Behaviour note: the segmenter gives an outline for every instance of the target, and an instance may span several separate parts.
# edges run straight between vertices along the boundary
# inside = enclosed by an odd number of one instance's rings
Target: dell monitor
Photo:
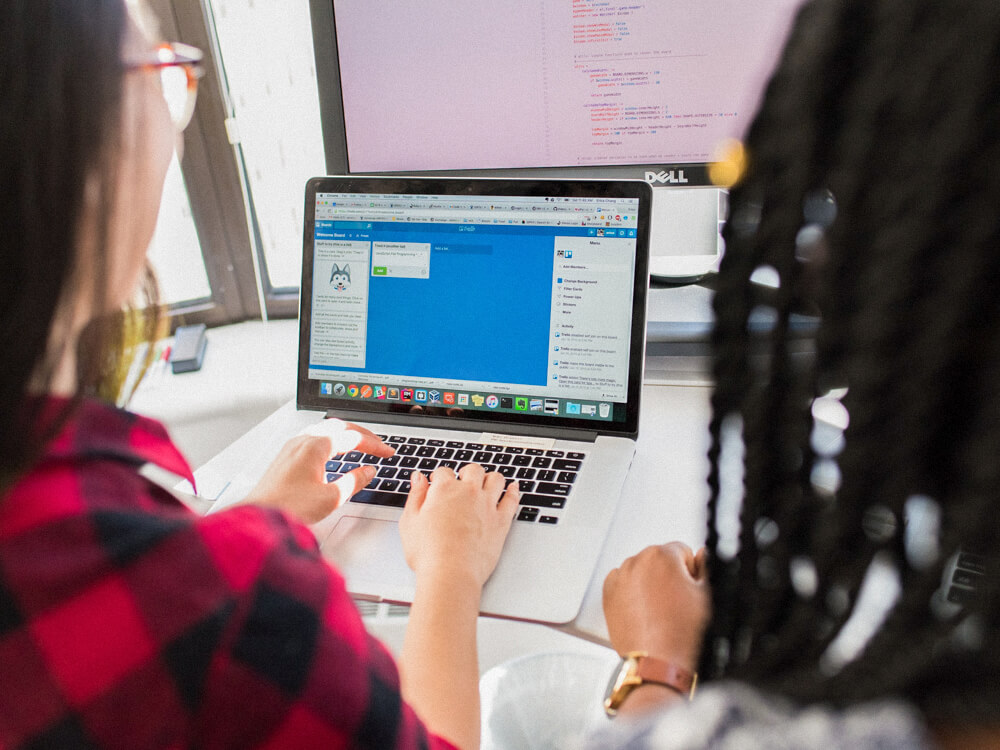
[[[695,275],[713,266],[719,252],[718,225],[724,211],[719,191],[710,187],[706,168],[726,139],[743,137],[801,0],[498,0],[472,4],[461,0],[310,0],[327,172],[331,174],[407,174],[638,178],[659,186],[709,190],[654,190],[651,272],[677,278]]]

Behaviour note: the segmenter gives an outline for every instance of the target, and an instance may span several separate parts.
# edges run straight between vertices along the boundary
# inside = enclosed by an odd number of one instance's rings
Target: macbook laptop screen
[[[557,422],[601,431],[628,422],[630,391],[641,372],[642,325],[636,347],[636,311],[641,319],[645,296],[648,190],[635,183],[536,182],[476,180],[426,181],[419,188],[439,188],[435,191],[398,190],[403,185],[416,181],[322,178],[310,182],[307,192],[299,400],[305,395],[311,408],[392,412],[520,422]]]

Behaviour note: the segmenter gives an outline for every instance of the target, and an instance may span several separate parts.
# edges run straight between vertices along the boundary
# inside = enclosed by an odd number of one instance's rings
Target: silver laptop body
[[[398,448],[393,467],[380,467],[375,483],[314,528],[325,555],[342,571],[352,595],[403,604],[413,601],[414,577],[404,561],[398,527],[407,472],[416,468],[429,475],[435,462],[455,467],[471,460],[486,464],[522,483],[522,506],[480,604],[483,614],[549,623],[567,623],[577,615],[612,520],[637,437],[644,344],[651,191],[640,181],[321,177],[309,181],[306,190],[297,405],[367,426]],[[328,464],[330,480],[363,460],[347,454]]]

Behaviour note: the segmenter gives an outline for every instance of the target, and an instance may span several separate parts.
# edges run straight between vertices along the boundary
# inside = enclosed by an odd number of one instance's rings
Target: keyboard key
[[[470,461],[473,457],[475,451],[464,449],[466,450],[456,450],[454,457],[456,461],[462,462],[466,462]]]
[[[437,468],[439,462],[435,459],[429,458],[424,458],[419,461],[418,468],[422,471],[428,472],[432,471]]]
[[[530,466],[532,459],[532,457],[526,454],[522,454],[520,455],[514,455],[512,462],[513,465],[518,466]]]
[[[419,463],[421,459],[414,456],[406,456],[400,461],[400,466],[406,468],[412,468],[416,467]]]
[[[493,458],[493,462],[498,465],[503,465],[510,464],[512,458],[511,454],[503,453],[496,453]]]
[[[433,446],[425,445],[426,446],[421,446],[416,450],[416,455],[422,457],[430,457],[434,455],[437,449]]]
[[[406,439],[405,437],[397,435],[393,435],[388,438],[385,442],[390,443],[405,443]]]
[[[484,448],[483,444],[475,443],[469,443],[465,446],[468,450],[475,451],[480,451]]]
[[[548,482],[553,481],[557,478],[557,474],[554,470],[544,469],[538,471],[536,478],[540,481],[544,481]]]
[[[563,497],[556,497],[531,493],[521,494],[520,504],[551,508],[564,508],[566,499]]]
[[[571,483],[575,481],[577,474],[573,472],[563,471],[558,474],[556,481],[563,483]]]
[[[441,459],[453,459],[455,452],[453,449],[445,448],[438,448],[434,454],[434,457]]]
[[[493,444],[491,445],[486,445],[484,450],[495,453],[499,452],[503,452],[503,446]]]
[[[524,454],[524,449],[520,447],[514,446],[507,446],[503,449],[505,453],[516,454]]]
[[[327,462],[325,467],[326,471],[331,472],[338,472],[341,466],[341,462],[332,460]]]
[[[380,464],[384,466],[397,466],[401,460],[401,456],[397,455],[381,458]]]
[[[360,464],[352,463],[343,463],[340,470],[343,475],[358,468]]]
[[[957,567],[972,571],[978,573],[985,573],[985,561],[981,556],[965,552],[961,552],[957,562]]]
[[[438,467],[445,467],[450,468],[457,472],[458,467],[458,463],[453,460],[441,460]]]
[[[531,456],[540,456],[544,455],[544,450],[532,448],[525,449],[525,454]]]
[[[379,489],[383,491],[389,492],[397,490],[400,483],[399,480],[393,479],[384,479],[381,483]]]
[[[556,470],[574,471],[579,471],[581,466],[581,462],[577,460],[572,460],[558,459],[552,462],[552,468]]]
[[[371,455],[366,453],[362,458],[362,463],[371,465],[372,464],[378,464],[380,460],[378,456]]]
[[[963,586],[974,588],[981,584],[982,574],[976,573],[968,570],[956,569],[952,577],[952,583]]]
[[[948,591],[947,600],[953,603],[965,606],[970,604],[975,601],[976,593],[973,589],[968,589],[957,586],[951,586]]]
[[[552,462],[551,458],[545,457],[535,457],[532,462],[532,466],[544,469],[549,468]]]
[[[385,466],[380,468],[377,474],[378,477],[390,479],[395,477],[397,473],[398,469],[394,467],[387,467]]]
[[[427,445],[435,447],[441,447],[445,445],[445,441],[438,439],[431,439],[427,441]]]
[[[398,491],[405,495],[409,493],[411,486],[410,482],[403,480],[399,486]]]
[[[382,434],[376,434],[376,438],[377,437],[384,442],[386,441],[387,437],[386,435]]]
[[[477,451],[472,458],[472,461],[476,463],[487,463],[491,461],[493,454],[485,451]]]
[[[517,470],[515,476],[520,479],[534,479],[536,474],[537,470],[529,467],[522,467]]]
[[[550,516],[540,516],[537,521],[540,523],[553,525],[558,523],[558,517]]]
[[[506,465],[500,465],[497,470],[502,476],[509,478],[514,478],[516,475],[516,468],[512,466]]]
[[[544,482],[539,482],[537,489],[538,494],[553,495],[563,497],[567,497],[572,489],[572,485],[568,484],[564,484]]]
[[[569,459],[580,460],[584,459],[586,454],[578,452],[568,452],[566,456]]]
[[[348,462],[360,462],[362,458],[363,454],[359,451],[350,451],[344,456],[344,460]]]
[[[555,450],[546,450],[545,455],[551,458],[563,458],[565,455],[563,451]]]
[[[407,443],[415,445],[422,445],[426,443],[426,439],[418,437],[411,437],[407,439]]]
[[[363,504],[368,504],[383,505],[393,507],[403,507],[405,504],[406,496],[397,492],[389,492],[381,490],[363,489],[351,497],[351,502]]]
[[[451,440],[452,441],[447,441],[445,445],[449,448],[456,449],[464,448],[465,446],[464,442]]]
[[[537,508],[528,508],[526,507],[521,509],[516,519],[520,521],[534,522],[538,515],[539,511]]]
[[[519,490],[523,493],[532,493],[535,489],[535,482],[530,480],[520,479],[518,482]]]
[[[398,447],[396,451],[397,455],[407,456],[415,454],[417,447],[414,445],[407,444],[403,444]]]
[[[337,473],[326,473],[326,480],[328,483],[331,482],[336,481],[336,479],[340,478],[341,474]]]

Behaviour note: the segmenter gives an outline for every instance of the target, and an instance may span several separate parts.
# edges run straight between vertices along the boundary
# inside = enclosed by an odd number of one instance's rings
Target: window
[[[178,161],[174,158],[170,166],[165,183],[158,222],[149,252],[149,258],[157,274],[163,303],[176,305],[188,302],[203,302],[212,298],[212,291],[205,266],[200,243],[192,215],[188,193]]]
[[[317,93],[308,0],[206,0],[207,10],[213,19],[228,88],[232,135],[239,142],[259,236],[262,274],[268,296],[295,293],[300,280],[304,194],[306,180],[326,173]]]
[[[158,229],[150,254],[175,323],[205,322],[211,325],[269,316],[295,317],[300,273],[304,185],[307,179],[325,172],[307,0],[150,0],[149,5],[160,21],[162,37],[195,45],[205,51],[205,76],[201,79],[195,117],[185,133],[184,157],[179,169],[172,167],[165,190]]]

